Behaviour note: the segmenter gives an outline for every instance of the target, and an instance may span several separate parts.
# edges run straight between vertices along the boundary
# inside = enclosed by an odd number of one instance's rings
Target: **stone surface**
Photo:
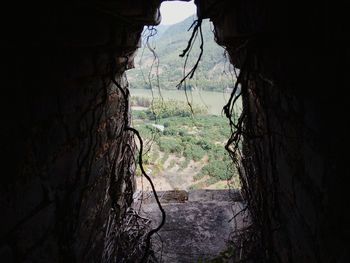
[[[158,259],[162,262],[197,262],[212,259],[218,256],[227,249],[230,238],[230,234],[234,231],[241,228],[246,224],[248,219],[242,214],[233,221],[233,216],[242,209],[244,205],[241,200],[237,201],[231,194],[236,192],[228,190],[196,190],[187,192],[188,199],[184,201],[177,199],[178,195],[173,194],[177,191],[162,192],[158,193],[164,209],[166,212],[166,222],[162,229],[159,231],[159,235],[154,235],[152,239],[154,250]],[[158,226],[161,216],[159,209],[151,193],[144,194],[143,200],[148,200],[141,205],[141,214],[152,219],[152,227]],[[139,203],[142,198],[138,196],[135,206],[138,207]],[[184,191],[178,191],[183,196],[186,192]],[[162,197],[167,196],[165,203]],[[168,196],[176,197],[172,200]]]

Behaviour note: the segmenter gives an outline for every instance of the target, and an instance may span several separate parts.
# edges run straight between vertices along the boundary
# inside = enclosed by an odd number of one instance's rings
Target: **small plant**
[[[180,165],[180,169],[184,169],[187,168],[190,162],[190,159],[185,159]]]
[[[168,168],[169,169],[173,168],[175,166],[176,162],[175,160],[171,160],[169,165]]]
[[[225,263],[232,262],[232,261],[235,256],[235,251],[233,247],[228,247],[225,251],[221,252],[219,256],[209,261],[206,262],[210,263]]]

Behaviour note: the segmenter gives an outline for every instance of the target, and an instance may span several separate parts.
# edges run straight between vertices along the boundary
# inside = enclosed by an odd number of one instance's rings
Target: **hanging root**
[[[150,184],[157,204],[161,212],[162,216],[160,224],[155,228],[153,229],[147,234],[145,251],[141,262],[146,262],[147,258],[149,257],[150,251],[151,237],[161,229],[165,222],[166,216],[165,212],[161,204],[156,191],[153,183],[151,179],[147,174],[144,169],[142,155],[143,157],[143,141],[138,131],[135,129],[129,126],[128,120],[129,98],[129,94],[127,89],[124,90],[118,82],[113,78],[112,81],[117,86],[123,97],[125,105],[124,112],[124,132],[130,132],[135,135],[139,142],[140,147],[139,152],[138,159],[138,163],[141,170],[142,174],[147,180]]]
[[[184,86],[184,89],[187,103],[191,111],[192,115],[194,115],[193,107],[189,101],[188,96],[186,82],[187,79],[192,79],[198,67],[200,61],[202,57],[204,50],[204,42],[202,30],[202,18],[198,18],[197,20],[193,22],[193,23],[188,30],[194,29],[193,30],[191,36],[186,47],[183,51],[183,52],[178,56],[183,57],[186,55],[183,72],[183,77],[177,85],[176,84],[177,89],[181,89],[182,86]],[[186,74],[186,67],[188,59],[194,43],[197,38],[198,34],[199,31],[200,37],[200,52],[196,61],[196,62],[190,71]]]

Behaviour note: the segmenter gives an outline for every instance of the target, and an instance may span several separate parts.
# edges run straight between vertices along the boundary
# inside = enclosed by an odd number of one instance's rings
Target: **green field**
[[[226,142],[230,135],[230,129],[227,119],[221,116],[213,115],[208,115],[205,107],[194,104],[193,109],[195,116],[193,116],[186,103],[182,101],[167,100],[163,101],[159,100],[155,100],[151,109],[139,111],[133,111],[133,121],[134,127],[138,129],[145,143],[147,154],[144,155],[143,159],[146,170],[152,171],[154,176],[167,176],[169,173],[178,178],[170,178],[170,181],[186,181],[190,182],[185,187],[189,189],[205,188],[212,185],[216,188],[227,188],[226,181],[230,181],[233,187],[239,187],[238,182],[238,177],[231,160],[228,154],[224,148]],[[157,116],[157,122],[155,124],[154,112]]]

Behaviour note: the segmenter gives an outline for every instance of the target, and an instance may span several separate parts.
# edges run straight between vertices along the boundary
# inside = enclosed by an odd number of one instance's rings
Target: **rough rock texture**
[[[244,114],[244,152],[242,160],[245,168],[242,174],[246,186],[243,191],[251,212],[256,231],[260,236],[260,240],[257,244],[254,261],[271,262],[347,262],[349,257],[348,242],[345,242],[350,233],[346,222],[350,220],[345,200],[349,200],[348,189],[348,171],[343,150],[349,146],[346,110],[347,100],[341,95],[346,91],[345,73],[348,65],[349,51],[345,44],[344,14],[340,6],[328,1],[300,4],[296,1],[279,2],[245,1],[198,1],[201,16],[210,18],[215,26],[217,42],[227,47],[232,63],[241,69],[241,79]]]
[[[88,262],[113,261],[116,255],[118,219],[131,201],[132,185],[131,153],[132,145],[129,133],[123,131],[125,102],[120,90],[109,83],[112,77],[123,85],[122,72],[131,65],[143,26],[157,23],[159,1],[112,1],[102,0],[40,2],[42,1],[6,1],[2,4],[1,27],[1,126],[0,261],[5,262]],[[349,56],[346,8],[336,2],[324,0],[316,2],[240,0],[236,1],[196,0],[200,16],[212,18],[216,29],[218,42],[227,47],[232,63],[240,67],[246,81],[242,85],[244,107],[246,111],[245,155],[243,160],[247,169],[248,186],[246,193],[253,221],[259,236],[256,243],[260,252],[256,262],[346,262],[350,259],[348,245],[349,230],[348,195],[348,156],[342,153],[349,147],[347,109],[348,105],[346,76]]]
[[[159,192],[159,196],[167,215],[166,222],[163,228],[159,231],[159,235],[153,236],[153,249],[159,262],[206,262],[219,256],[228,249],[231,234],[236,230],[248,225],[248,219],[243,213],[234,220],[233,216],[244,208],[244,206],[238,193],[228,190],[196,190],[187,192],[186,191],[169,191]],[[152,227],[156,227],[159,224],[161,215],[157,205],[151,193],[144,193],[143,197],[139,196],[134,206],[137,208],[141,199],[143,198],[140,215],[152,219]],[[188,199],[177,198],[187,193]]]
[[[1,47],[2,75],[1,117],[5,124],[1,129],[1,158],[0,208],[1,212],[0,233],[0,262],[115,262],[119,241],[116,237],[120,224],[119,220],[132,201],[134,160],[134,144],[132,134],[124,130],[130,117],[122,90],[126,92],[127,85],[123,73],[131,65],[134,53],[139,46],[139,38],[144,24],[152,24],[156,22],[157,7],[153,5],[146,6],[140,1],[131,8],[128,2],[117,1],[112,7],[87,1],[83,4],[76,1],[71,3],[59,2],[42,5],[33,0],[30,4],[17,2],[15,6],[4,5],[8,15],[3,32],[5,36]],[[119,83],[120,88],[113,84],[112,79]]]

